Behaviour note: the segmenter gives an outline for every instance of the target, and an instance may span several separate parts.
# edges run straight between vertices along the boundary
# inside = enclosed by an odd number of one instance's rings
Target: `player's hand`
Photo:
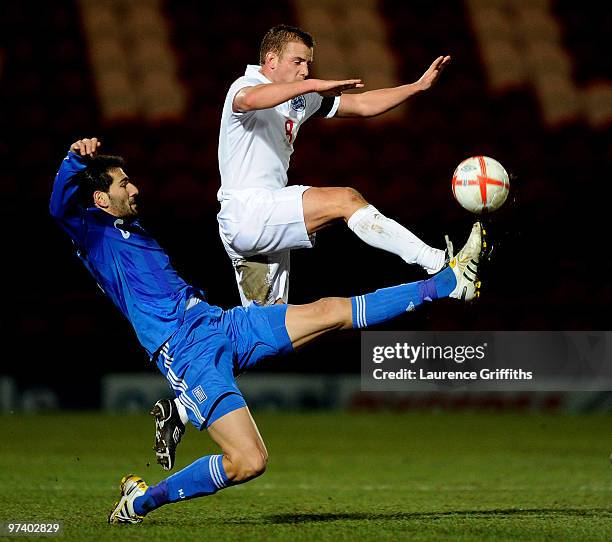
[[[75,142],[71,145],[70,149],[73,153],[92,158],[96,155],[97,149],[101,146],[101,142],[97,138],[87,138],[79,140]]]
[[[357,88],[363,88],[364,86],[361,79],[337,80],[329,80],[313,79],[314,87],[313,91],[318,93],[325,97],[331,97],[340,96],[344,91]]]
[[[451,56],[440,56],[435,59],[431,65],[427,70],[416,83],[424,90],[428,89],[436,82],[444,68],[449,64],[451,60]]]

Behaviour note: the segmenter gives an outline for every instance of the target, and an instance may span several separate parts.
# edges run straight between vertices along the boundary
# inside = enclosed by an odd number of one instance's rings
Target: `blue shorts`
[[[285,324],[286,305],[238,307],[225,311],[218,307],[209,305],[205,302],[201,302],[186,312],[184,322],[177,332],[161,348],[156,359],[157,366],[168,380],[178,399],[185,407],[192,424],[200,430],[209,426],[221,416],[247,405],[235,381],[235,377],[255,365],[264,358],[290,353],[293,349]]]

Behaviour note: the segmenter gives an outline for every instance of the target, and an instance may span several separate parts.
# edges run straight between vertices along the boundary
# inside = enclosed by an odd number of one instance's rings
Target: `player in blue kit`
[[[121,497],[107,519],[112,523],[139,523],[151,511],[165,504],[212,494],[223,488],[248,481],[264,472],[268,456],[265,445],[235,381],[237,375],[256,365],[264,358],[291,352],[331,330],[359,328],[383,322],[409,311],[427,301],[448,297],[470,300],[478,295],[479,283],[476,278],[482,245],[481,224],[476,223],[465,246],[444,269],[427,280],[395,286],[352,298],[325,298],[306,305],[283,305],[238,307],[226,310],[207,304],[204,293],[186,283],[172,267],[165,252],[138,221],[138,189],[123,170],[123,160],[119,157],[96,155],[100,141],[92,137],[73,143],[56,176],[51,197],[50,212],[73,241],[78,256],[103,290],[133,326],[139,341],[175,392],[176,400],[157,404],[160,438],[174,437],[177,443],[188,420],[199,430],[205,429],[222,450],[220,454],[205,456],[151,487],[136,475],[125,476],[120,483]]]

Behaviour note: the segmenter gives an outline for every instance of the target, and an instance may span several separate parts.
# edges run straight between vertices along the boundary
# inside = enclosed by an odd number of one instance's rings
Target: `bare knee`
[[[329,329],[342,329],[350,319],[351,313],[350,301],[346,298],[334,297],[327,297],[316,301],[313,305],[314,312],[313,317],[324,326]]]
[[[304,218],[308,233],[314,233],[320,229],[340,220],[347,220],[359,209],[367,205],[366,201],[358,191],[349,187],[323,187],[319,188],[310,188],[304,192],[303,198]]]
[[[341,209],[340,213],[344,218],[346,220],[358,209],[368,204],[367,202],[359,192],[353,188],[349,187],[338,188],[338,204]]]
[[[241,483],[257,477],[264,473],[266,469],[268,457],[267,452],[258,448],[225,456],[229,464],[226,470],[227,477],[234,483]]]

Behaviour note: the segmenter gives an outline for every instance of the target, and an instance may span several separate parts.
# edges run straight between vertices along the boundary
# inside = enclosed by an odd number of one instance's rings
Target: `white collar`
[[[270,80],[261,73],[261,65],[247,65],[245,72],[245,76],[255,77],[256,78],[264,83],[272,83],[272,81]]]

